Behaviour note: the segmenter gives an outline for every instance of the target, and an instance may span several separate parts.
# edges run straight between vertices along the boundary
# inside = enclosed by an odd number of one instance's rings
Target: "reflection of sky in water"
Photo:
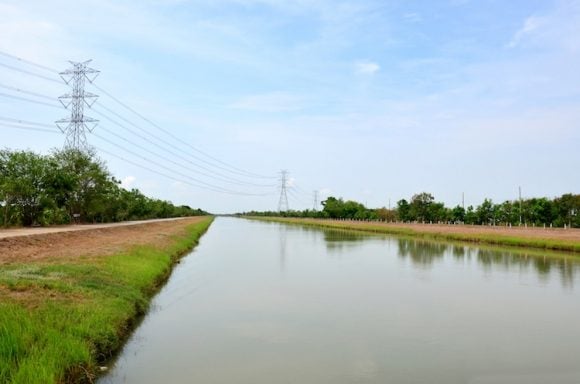
[[[555,252],[544,252],[537,250],[507,249],[490,246],[476,246],[408,238],[403,238],[344,230],[333,230],[305,227],[296,229],[292,226],[281,225],[281,234],[291,228],[299,233],[322,233],[329,255],[337,254],[341,255],[356,247],[363,247],[370,242],[381,242],[386,246],[396,244],[398,256],[402,259],[409,260],[412,266],[422,269],[429,269],[434,263],[454,260],[458,262],[470,262],[474,260],[488,273],[494,270],[503,271],[517,271],[522,274],[534,271],[539,279],[545,282],[551,278],[559,279],[563,286],[572,286],[576,276],[580,271],[580,259],[574,255]]]
[[[488,383],[540,378],[545,382],[580,382],[580,368],[576,362],[580,351],[580,313],[578,285],[580,262],[572,256],[556,254],[551,258],[538,251],[511,250],[333,230],[232,219],[218,218],[193,253],[184,259],[153,303],[154,311],[150,312],[125,348],[115,367],[101,383],[228,383],[245,384],[296,383],[306,384],[395,383]]]

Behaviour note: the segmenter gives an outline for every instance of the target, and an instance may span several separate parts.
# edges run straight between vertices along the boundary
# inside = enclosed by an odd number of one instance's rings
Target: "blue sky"
[[[312,190],[381,207],[426,190],[449,205],[459,204],[464,191],[467,204],[479,204],[486,196],[498,201],[515,198],[520,185],[525,196],[553,196],[580,191],[580,37],[580,1],[498,1],[494,0],[390,1],[262,0],[42,1],[4,0],[0,5],[0,50],[53,68],[66,69],[68,60],[94,59],[91,66],[102,71],[95,83],[180,139],[175,141],[103,95],[97,102],[172,143],[176,150],[163,153],[174,163],[151,157],[140,148],[159,149],[103,119],[95,133],[142,155],[135,156],[89,134],[89,143],[166,174],[168,168],[221,188],[266,196],[246,196],[216,193],[175,180],[162,177],[102,152],[113,174],[129,187],[138,187],[149,195],[219,212],[277,208],[278,198],[276,188],[251,186],[246,183],[269,184],[277,180],[248,178],[214,167],[215,161],[203,156],[209,169],[223,174],[228,183],[176,166],[192,145],[219,160],[254,173],[275,176],[280,169],[290,170],[290,208],[312,208]],[[45,152],[64,143],[62,135],[0,127],[0,146]],[[49,123],[67,115],[67,111],[0,96],[0,116]],[[67,87],[0,67],[0,84],[56,97],[67,91]],[[0,56],[0,62],[43,74],[41,70]],[[125,136],[128,142],[117,140],[109,131]]]

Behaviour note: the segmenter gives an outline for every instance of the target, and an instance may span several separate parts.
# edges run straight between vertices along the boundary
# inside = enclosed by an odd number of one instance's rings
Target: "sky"
[[[99,95],[96,105],[84,113],[101,121],[87,137],[114,176],[127,188],[138,188],[147,195],[220,213],[278,209],[280,191],[279,170],[287,169],[290,209],[314,208],[313,190],[319,191],[319,200],[332,196],[357,200],[371,207],[395,206],[397,200],[425,191],[452,207],[460,203],[464,193],[466,205],[479,205],[486,197],[498,202],[517,198],[520,185],[524,197],[552,197],[580,190],[580,0],[518,0],[362,1],[300,0],[90,0],[68,1],[3,0],[0,4],[0,51],[59,71],[70,67],[69,61],[86,61],[101,74],[85,90]],[[59,75],[0,54],[0,117],[51,125],[70,114],[69,110],[18,99],[13,96],[58,105],[57,97],[70,91],[66,83],[46,80]],[[19,129],[0,125],[0,147],[46,153],[65,144],[63,134]],[[129,106],[137,115],[114,100]],[[17,89],[49,97],[35,96]]]

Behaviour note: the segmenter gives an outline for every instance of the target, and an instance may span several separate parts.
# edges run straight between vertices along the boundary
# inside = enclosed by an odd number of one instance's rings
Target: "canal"
[[[116,362],[98,383],[300,384],[381,383],[580,383],[580,258],[572,256],[546,257],[540,253],[415,240],[230,218],[217,218],[196,249],[177,266],[167,284],[153,300],[151,310],[129,340]]]

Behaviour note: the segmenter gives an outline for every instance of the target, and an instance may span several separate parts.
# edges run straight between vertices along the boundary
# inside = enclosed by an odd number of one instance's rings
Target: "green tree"
[[[423,221],[428,221],[433,220],[430,209],[434,201],[434,197],[429,193],[423,192],[424,193],[417,194],[412,197],[410,205],[410,215],[412,220]]]
[[[20,151],[14,152],[0,151],[0,167],[1,171],[0,182],[0,192],[3,197],[4,205],[4,225],[10,224],[11,213],[15,215],[16,219],[12,224],[20,223],[26,226],[38,223],[43,208],[55,204],[48,192],[47,184],[48,176],[51,172],[49,164],[44,157],[29,151]]]
[[[401,221],[411,221],[410,209],[410,205],[409,204],[405,199],[402,199],[397,202],[397,211],[398,219]]]
[[[477,223],[480,224],[487,224],[492,223],[494,216],[493,208],[493,204],[492,200],[488,199],[484,199],[484,201],[481,205],[477,207],[476,211]]]

